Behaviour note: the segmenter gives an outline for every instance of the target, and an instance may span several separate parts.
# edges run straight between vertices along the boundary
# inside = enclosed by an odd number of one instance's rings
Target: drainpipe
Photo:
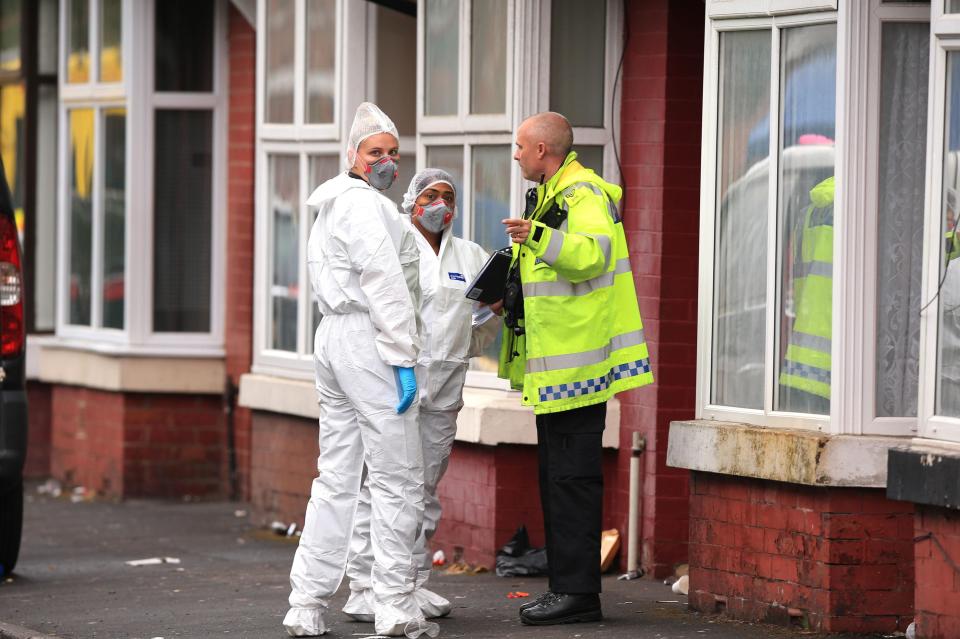
[[[628,519],[627,572],[619,577],[620,580],[630,580],[640,578],[643,574],[643,570],[638,565],[638,546],[641,524],[640,518],[641,506],[641,470],[640,463],[641,455],[645,449],[645,440],[640,433],[635,431],[632,435],[632,443],[630,467],[629,511]]]
[[[230,499],[234,501],[239,498],[238,490],[235,433],[235,408],[238,393],[238,389],[228,374],[225,379],[223,398],[223,408],[226,424],[229,478],[229,491]]]

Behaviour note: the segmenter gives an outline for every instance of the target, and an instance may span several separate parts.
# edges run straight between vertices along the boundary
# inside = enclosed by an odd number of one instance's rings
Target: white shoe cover
[[[410,639],[415,639],[424,634],[432,638],[439,634],[439,628],[438,624],[427,621],[420,610],[414,607],[413,611],[404,610],[414,604],[414,600],[407,595],[403,607],[395,605],[380,603],[376,605],[375,624],[375,633],[384,636],[404,636]]]
[[[323,610],[319,608],[290,608],[284,619],[283,624],[289,636],[294,637],[302,637],[319,636],[325,634],[327,630],[323,617]]]
[[[452,606],[449,601],[440,595],[424,587],[418,587],[414,592],[414,598],[427,619],[438,618],[448,616],[452,609]]]
[[[367,588],[362,590],[356,591],[352,590],[349,598],[342,610],[346,614],[358,622],[373,623],[375,619],[374,594],[371,589]]]

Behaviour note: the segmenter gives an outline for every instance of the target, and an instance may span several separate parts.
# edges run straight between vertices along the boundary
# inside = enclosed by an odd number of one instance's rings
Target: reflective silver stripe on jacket
[[[794,331],[789,338],[789,344],[828,354],[831,354],[832,342],[830,338],[814,335],[802,332]]]
[[[563,279],[555,281],[524,283],[522,287],[524,297],[529,298],[541,296],[565,296],[569,297],[586,295],[596,290],[613,285],[615,276],[631,272],[629,258],[622,258],[617,260],[615,270],[604,273],[599,276],[587,281],[575,284]]]
[[[551,265],[558,259],[563,245],[565,234],[561,232],[551,232],[548,244],[542,256],[543,261],[544,261]]]
[[[823,276],[821,277],[832,278],[833,272],[833,263],[817,261],[803,262],[795,265],[795,269],[793,275],[794,280],[812,275]]]
[[[789,360],[786,360],[781,374],[799,377],[809,380],[826,384],[831,384],[831,371],[817,367]]]
[[[588,351],[528,359],[526,363],[526,373],[538,373],[594,365],[607,361],[613,351],[632,346],[637,346],[645,342],[643,330],[641,329],[636,331],[614,336],[606,346]]]

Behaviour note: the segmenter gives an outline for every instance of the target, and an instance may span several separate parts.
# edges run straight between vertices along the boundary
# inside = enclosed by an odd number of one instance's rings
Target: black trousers
[[[602,434],[605,422],[606,402],[571,410],[536,416],[539,463],[539,478],[549,571],[549,590],[557,593],[580,594],[600,592],[600,538],[602,523],[603,486],[602,463]]]

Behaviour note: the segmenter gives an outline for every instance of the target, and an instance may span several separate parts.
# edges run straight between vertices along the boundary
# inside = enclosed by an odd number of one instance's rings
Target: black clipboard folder
[[[512,260],[512,249],[508,247],[492,253],[478,274],[468,286],[465,296],[469,299],[488,304],[492,304],[503,299],[505,286],[509,267]]]

